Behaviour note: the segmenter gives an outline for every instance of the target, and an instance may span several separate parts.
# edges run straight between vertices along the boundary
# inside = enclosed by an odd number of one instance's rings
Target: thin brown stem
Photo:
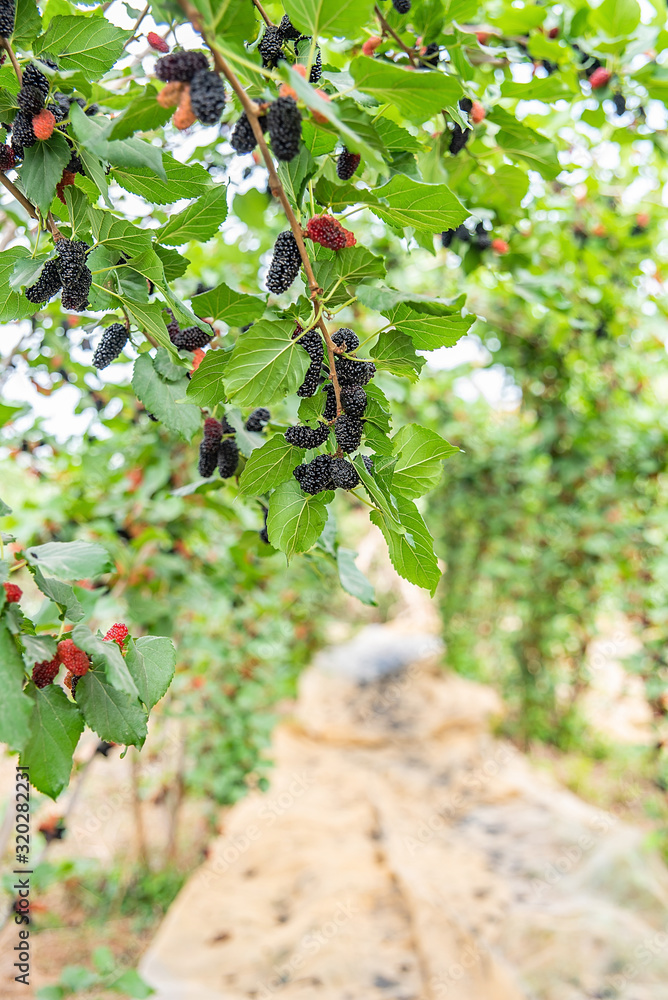
[[[22,71],[11,46],[9,39],[3,37],[2,41],[2,45],[8,53],[11,62],[20,85],[22,85]]]
[[[132,34],[128,39],[123,47],[124,50],[132,41],[136,40],[136,33],[142,22],[148,13],[150,9],[150,4],[147,4],[140,14],[135,23],[132,29]]]
[[[273,24],[263,7],[259,0],[253,0],[253,4],[257,9],[265,22],[266,26],[273,26]]]
[[[248,96],[241,83],[229,64],[202,28],[198,12],[189,0],[179,0],[179,4],[195,29],[201,36],[211,51],[216,69],[227,79],[243,107],[264,160],[269,176],[269,188],[273,196],[280,201],[291,228],[305,272],[311,298],[317,311],[322,291],[314,275],[312,264],[305,246],[302,230],[278,175],[258,119],[261,110]],[[317,324],[324,337],[330,368],[330,375],[334,389],[338,416],[342,411],[339,384],[334,363],[335,347],[324,321],[321,317]]]
[[[416,66],[417,64],[415,59],[414,50],[407,46],[387,22],[380,8],[376,5],[374,9],[375,14],[384,33],[390,35],[403,51],[408,55],[411,65]]]

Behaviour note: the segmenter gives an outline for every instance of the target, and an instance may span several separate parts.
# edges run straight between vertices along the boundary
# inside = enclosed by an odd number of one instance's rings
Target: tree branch
[[[193,27],[201,36],[211,51],[216,69],[227,79],[239,100],[245,112],[262,155],[269,175],[269,187],[272,195],[280,201],[289,223],[298,248],[306,276],[311,299],[317,310],[322,292],[315,277],[304,241],[302,230],[278,175],[258,119],[260,111],[258,107],[248,96],[241,83],[229,64],[202,28],[198,12],[189,0],[179,0],[180,5]],[[342,411],[339,385],[334,362],[336,349],[324,321],[321,317],[317,324],[324,338],[330,367],[330,375],[334,389],[338,416]]]
[[[22,71],[20,66],[12,49],[9,39],[5,38],[1,39],[2,45],[8,53],[11,62],[20,85],[22,85]]]
[[[417,65],[414,55],[414,50],[408,47],[391,27],[386,20],[377,4],[374,9],[375,14],[384,33],[390,35],[400,47],[408,56],[411,63],[414,67]]]
[[[253,0],[253,4],[257,9],[265,22],[266,26],[273,26],[272,22],[268,16],[259,0]]]

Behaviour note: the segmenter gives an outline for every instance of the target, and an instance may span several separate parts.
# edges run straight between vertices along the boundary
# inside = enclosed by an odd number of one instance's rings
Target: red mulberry
[[[32,679],[37,688],[41,689],[52,683],[59,671],[61,662],[57,655],[50,661],[45,661],[35,664],[32,671]]]
[[[53,113],[46,109],[44,109],[33,117],[32,122],[33,130],[35,135],[38,140],[45,140],[51,137],[56,123],[56,119]]]
[[[69,671],[76,676],[82,676],[87,673],[90,667],[90,660],[88,654],[76,646],[74,642],[70,639],[66,639],[58,642],[57,652],[57,656],[60,662],[64,664]]]
[[[124,623],[116,623],[109,629],[103,638],[104,641],[115,641],[122,650],[124,645],[129,635],[129,631],[127,627]]]
[[[21,588],[16,584],[4,582],[3,585],[5,592],[7,603],[17,603],[20,601],[22,594]]]
[[[147,35],[147,42],[153,49],[162,53],[169,53],[169,46],[166,41],[154,32],[149,32]]]
[[[309,219],[306,229],[307,237],[313,241],[323,246],[336,251],[342,249],[346,246],[346,232],[339,221],[329,215],[323,215]]]

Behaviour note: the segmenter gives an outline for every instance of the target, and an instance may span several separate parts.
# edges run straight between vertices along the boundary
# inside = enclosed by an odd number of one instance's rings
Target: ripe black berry
[[[200,476],[207,478],[212,476],[218,464],[220,441],[205,436],[200,444],[198,470]]]
[[[293,26],[287,14],[283,16],[278,28],[283,38],[287,40],[297,40],[301,37],[301,33]]]
[[[373,362],[364,361],[340,356],[335,356],[335,363],[338,380],[343,385],[357,385],[361,386],[366,385],[375,374],[376,368]]]
[[[15,4],[14,0],[0,0],[0,37],[5,38],[10,38],[14,31],[15,15]]]
[[[427,45],[423,53],[420,56],[421,63],[433,66],[437,66],[439,61],[440,49],[439,44],[434,42]]]
[[[18,111],[15,116],[12,126],[11,146],[17,158],[23,158],[23,149],[33,146],[37,141],[32,125],[32,121],[31,117],[25,115],[22,111]]]
[[[236,470],[239,459],[239,450],[234,438],[227,438],[220,443],[218,454],[218,465],[221,478],[228,478],[232,476]]]
[[[270,105],[267,115],[268,130],[274,154],[279,161],[290,161],[298,154],[301,137],[301,115],[293,98],[289,97],[280,97]]]
[[[324,391],[327,391],[327,396],[323,416],[325,420],[330,421],[336,417],[337,413],[336,398],[333,385],[329,383],[324,386]]]
[[[0,144],[0,169],[4,172],[13,168],[15,164],[15,156],[11,146],[4,144]]]
[[[472,99],[466,97],[459,99],[459,108],[467,114],[471,112],[473,105]]]
[[[41,689],[51,684],[58,673],[61,665],[60,660],[56,654],[52,660],[48,661],[43,661],[34,665],[32,672],[32,679],[36,687]]]
[[[170,323],[168,328],[171,341],[178,350],[193,351],[208,345],[212,338],[212,334],[210,334],[196,326],[172,332]]]
[[[361,155],[356,153],[351,153],[345,146],[343,150],[338,156],[336,166],[337,175],[340,179],[345,181],[350,179],[356,171],[361,161]]]
[[[624,95],[618,92],[613,95],[612,100],[615,108],[615,112],[617,116],[621,116],[625,113],[626,109],[626,101]]]
[[[44,99],[48,96],[49,90],[49,82],[46,76],[31,62],[22,70],[22,87],[30,86],[35,87],[41,92]]]
[[[345,413],[351,416],[361,417],[364,413],[367,405],[367,396],[365,390],[360,386],[353,386],[351,387],[341,387],[341,403]]]
[[[396,11],[400,14],[405,14],[409,12],[411,8],[411,0],[392,0],[393,5]]]
[[[463,129],[456,121],[451,136],[449,151],[453,155],[455,155],[461,151],[465,146],[471,134],[471,129]]]
[[[343,452],[348,453],[355,451],[360,446],[363,430],[363,421],[357,417],[342,414],[335,419],[334,428],[337,441]]]
[[[306,373],[304,381],[297,391],[297,395],[303,398],[312,397],[317,391],[320,381],[321,368],[324,354],[322,339],[316,330],[310,330],[299,338],[299,343],[307,352],[311,359],[311,363]],[[293,334],[293,339],[303,332],[299,325]]]
[[[284,58],[282,47],[284,37],[280,26],[270,25],[266,27],[265,32],[258,46],[258,50],[262,58],[264,68],[274,68],[279,60]]]
[[[486,231],[483,223],[479,222],[476,226],[474,232],[475,244],[479,250],[483,250],[487,249],[491,246],[492,240],[490,234]]]
[[[123,324],[119,323],[115,323],[106,328],[97,347],[92,360],[93,366],[100,370],[105,368],[120,355],[128,339],[128,328]]]
[[[75,311],[81,311],[87,308],[88,304],[88,296],[92,282],[92,273],[88,267],[84,266],[75,280],[66,286],[64,284],[61,298],[61,302],[64,309]]]
[[[270,419],[270,412],[267,408],[261,407],[252,411],[245,424],[245,430],[253,432],[261,432],[269,421]]]
[[[85,176],[85,171],[81,160],[78,154],[73,153],[65,169],[65,170],[72,173],[78,173]]]
[[[154,69],[158,79],[167,82],[190,82],[198,71],[208,69],[208,61],[206,55],[200,51],[176,51],[159,58]]]
[[[310,462],[299,466],[293,470],[293,475],[297,480],[303,492],[313,495],[325,490],[335,488],[331,478],[332,455],[326,454],[317,456]]]
[[[212,125],[218,122],[224,109],[226,96],[223,81],[217,73],[206,70],[200,70],[193,76],[190,86],[190,99],[193,112],[203,124]]]
[[[263,506],[264,521],[263,528],[259,532],[260,539],[266,544],[269,544],[268,532],[267,528],[268,512],[268,508]]]
[[[257,143],[249,119],[244,111],[235,125],[230,137],[230,143],[235,151],[240,155],[252,152]],[[267,119],[265,114],[258,117],[258,122],[263,132],[267,131]],[[255,99],[256,103],[262,103],[260,99]]]
[[[341,328],[332,335],[332,342],[340,347],[344,345],[347,352],[354,352],[359,346],[359,338],[354,332],[354,331],[348,328]]]
[[[28,301],[37,304],[45,303],[55,296],[61,290],[62,283],[56,259],[46,262],[36,283],[26,289],[25,292]]]
[[[56,251],[58,255],[58,264],[63,285],[67,286],[76,282],[85,264],[86,254],[90,246],[85,242],[76,240],[60,239],[56,244]]]
[[[44,97],[40,89],[31,85],[23,85],[19,91],[17,97],[17,102],[20,109],[25,115],[31,117],[39,113],[44,107]]]
[[[359,484],[360,481],[358,473],[352,464],[343,458],[334,458],[331,465],[331,476],[333,484],[337,487],[348,490],[352,489]]]
[[[285,291],[291,286],[298,274],[301,266],[301,259],[296,241],[291,231],[283,231],[278,237],[275,244],[273,257],[266,278],[266,288],[275,294],[280,294]]]
[[[318,447],[328,438],[330,430],[329,426],[324,423],[319,423],[315,429],[303,425],[299,425],[288,428],[284,435],[287,443],[306,450]]]
[[[441,242],[442,246],[446,249],[450,247],[456,234],[456,229],[451,229],[441,233]]]
[[[312,362],[307,370],[303,383],[297,390],[297,395],[301,398],[308,398],[315,395],[320,384],[321,376],[321,362]]]
[[[373,475],[374,469],[374,464],[372,456],[363,455],[362,459],[369,475]]]

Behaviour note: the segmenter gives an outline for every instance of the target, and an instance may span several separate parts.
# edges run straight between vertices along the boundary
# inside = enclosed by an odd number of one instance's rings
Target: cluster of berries
[[[457,122],[453,122],[453,128],[450,135],[450,143],[449,150],[452,155],[457,155],[466,145],[472,133],[471,129],[461,127]],[[459,108],[469,115],[471,121],[475,124],[478,124],[485,119],[485,110],[482,104],[477,101],[473,101],[469,98],[463,98],[459,100]]]
[[[326,214],[308,219],[305,236],[309,239],[323,246],[336,251],[356,245],[356,239],[353,233],[345,229],[340,222],[330,215]]]
[[[478,222],[472,232],[464,223],[457,228],[442,232],[440,237],[442,246],[447,249],[451,247],[455,242],[469,243],[479,251],[483,251],[490,248],[497,253],[502,255],[508,252],[509,246],[507,242],[500,238],[492,238],[482,222]]]
[[[298,154],[301,140],[301,114],[293,97],[283,96],[268,104],[257,99],[256,102],[263,113],[258,115],[257,120],[262,132],[268,132],[274,157],[281,161],[288,162]],[[239,155],[252,152],[255,148],[257,141],[247,114],[243,112],[234,127],[230,136],[230,144]]]
[[[288,15],[284,15],[279,25],[268,24],[258,46],[258,50],[261,56],[264,68],[274,68],[280,60],[285,59],[284,46],[289,42],[293,43],[295,57],[299,59],[301,53],[310,51],[312,37],[304,35],[292,25]],[[310,69],[309,82],[313,84],[319,82],[322,71],[322,64],[320,48],[316,46],[315,59]]]
[[[367,395],[363,387],[375,376],[375,364],[353,357],[359,345],[359,339],[352,329],[341,328],[332,337],[332,341],[343,353],[335,355],[336,374],[339,383],[342,412],[338,416],[334,387],[331,381],[327,381],[322,390],[327,394],[322,420],[314,428],[304,425],[291,426],[285,433],[286,442],[305,450],[320,447],[327,440],[333,426],[337,447],[337,455],[320,455],[308,463],[300,465],[293,473],[303,491],[312,494],[335,488],[351,489],[358,484],[359,478],[354,466],[342,457],[357,450],[361,444],[364,427],[363,415],[367,405]],[[298,391],[300,396],[313,396],[322,382],[331,375],[328,369],[322,374],[324,351],[320,335],[314,330],[304,332],[298,326],[293,335],[309,354],[311,361],[305,381]]]
[[[156,76],[167,84],[157,96],[158,103],[165,108],[177,106],[172,120],[175,127],[181,130],[187,129],[198,120],[207,125],[213,125],[219,122],[225,107],[226,97],[223,81],[218,74],[210,70],[207,56],[200,51],[177,50],[164,56],[157,61],[155,69]],[[163,39],[158,40],[164,45]]]
[[[88,116],[98,113],[98,105],[92,105],[87,109],[85,100],[57,92],[53,95],[53,100],[47,104],[50,87],[48,79],[37,67],[34,63],[30,63],[22,70],[22,84],[17,97],[18,109],[11,126],[11,147],[3,147],[0,155],[2,163],[1,170],[11,169],[17,161],[23,158],[25,149],[34,146],[37,141],[50,138],[55,128],[68,118],[72,103],[76,102]],[[64,170],[64,183],[72,183],[73,179],[68,181],[65,175],[83,173],[81,162],[74,152],[74,146],[71,138],[64,136],[73,151],[71,159]],[[48,64],[56,68],[49,60]]]
[[[221,478],[229,478],[235,473],[239,460],[239,450],[236,440],[234,429],[223,416],[220,422],[211,416],[204,421],[204,436],[200,445],[198,470],[200,475],[206,478],[211,477],[218,466]]]
[[[57,675],[61,665],[65,665],[67,672],[64,681],[67,687],[71,689],[74,695],[78,678],[84,676],[90,668],[90,659],[87,653],[77,647],[71,639],[65,639],[58,643],[56,654],[51,660],[38,663],[33,667],[32,676],[33,681],[38,688],[43,688],[51,684]]]
[[[194,352],[208,345],[212,339],[212,335],[196,325],[182,330],[169,309],[170,321],[167,325],[167,328],[170,340],[175,347],[179,350]]]
[[[61,303],[64,309],[75,311],[81,311],[87,308],[89,291],[92,283],[92,274],[86,263],[86,256],[91,247],[84,241],[61,239],[56,242],[56,257],[46,262],[36,283],[26,288],[25,294],[29,301],[35,304],[43,304],[50,300],[62,289]]]

